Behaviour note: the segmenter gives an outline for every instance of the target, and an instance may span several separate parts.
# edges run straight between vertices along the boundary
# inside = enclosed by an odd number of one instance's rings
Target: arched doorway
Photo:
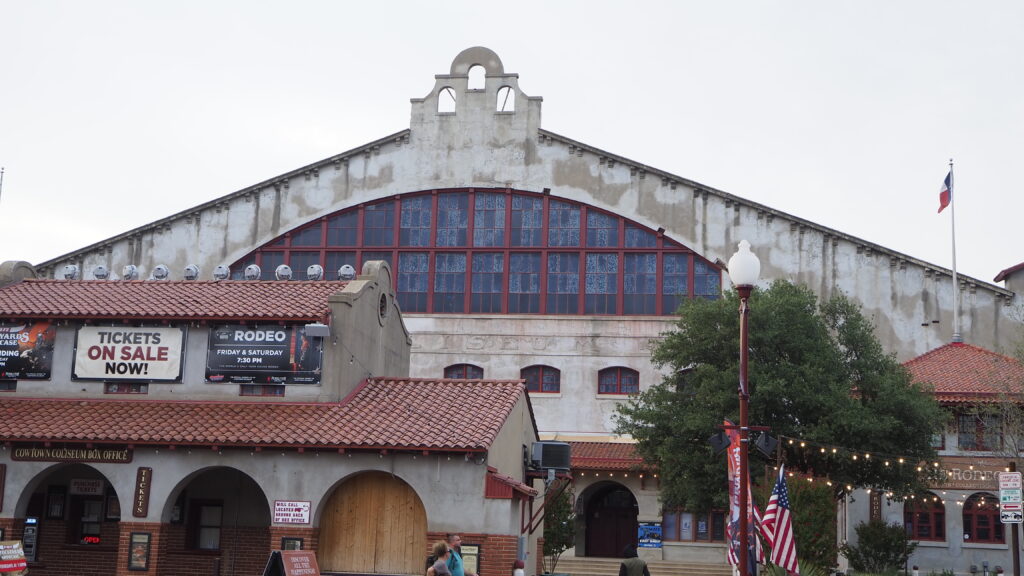
[[[609,482],[592,487],[585,496],[585,514],[586,556],[595,557],[620,557],[625,546],[637,543],[638,515],[638,503],[633,494],[625,487],[617,483]]]
[[[421,574],[427,545],[426,536],[427,526],[425,508],[414,490],[402,480],[384,472],[367,472],[351,478],[338,487],[325,504],[321,515],[318,563],[322,571],[393,574]]]
[[[69,463],[51,466],[39,474],[27,484],[17,503],[15,514],[21,521],[33,527],[33,536],[23,544],[30,559],[44,566],[49,573],[78,574],[84,576],[104,576],[115,573],[120,534],[121,503],[113,486],[103,473],[87,464]]]

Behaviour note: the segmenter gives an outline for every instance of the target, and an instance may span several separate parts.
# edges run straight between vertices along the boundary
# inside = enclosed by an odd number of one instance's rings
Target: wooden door
[[[328,501],[321,516],[318,561],[321,571],[397,574],[422,574],[426,548],[426,516],[423,504],[409,485],[387,473],[367,472],[352,478],[337,488]]]
[[[620,557],[627,544],[637,545],[638,512],[636,500],[628,489],[618,486],[603,490],[592,497],[587,507],[586,522],[586,548],[585,555],[591,557]]]

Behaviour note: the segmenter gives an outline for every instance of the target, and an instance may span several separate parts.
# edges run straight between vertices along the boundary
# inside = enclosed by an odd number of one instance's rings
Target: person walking
[[[619,576],[651,576],[645,561],[639,558],[636,546],[632,545],[627,545],[623,552],[623,561],[620,566]]]
[[[465,571],[464,563],[461,554],[461,538],[459,534],[453,533],[447,534],[447,542],[450,553],[447,566],[451,573],[451,576],[478,576],[474,573]]]
[[[447,565],[451,552],[447,544],[443,541],[439,541],[434,545],[432,550],[435,560],[434,564],[427,569],[427,576],[452,576]]]

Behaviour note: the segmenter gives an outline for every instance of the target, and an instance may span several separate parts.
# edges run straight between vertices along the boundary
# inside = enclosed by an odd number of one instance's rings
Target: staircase
[[[608,558],[562,557],[557,563],[556,572],[573,576],[618,576],[621,559]],[[648,561],[648,566],[651,576],[732,576],[732,568],[726,564],[701,564],[688,562]]]

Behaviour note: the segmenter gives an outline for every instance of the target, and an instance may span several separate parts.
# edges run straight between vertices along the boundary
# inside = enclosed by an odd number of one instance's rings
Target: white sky
[[[529,96],[544,96],[543,128],[948,268],[951,264],[949,209],[937,215],[939,189],[952,157],[956,163],[958,270],[988,282],[1001,270],[1024,261],[1020,228],[1024,205],[1024,2],[922,0],[670,2],[432,2],[104,1],[0,0],[0,165],[6,168],[0,205],[4,233],[0,259],[38,263],[408,127],[411,98],[425,96],[461,49],[480,44],[495,50]]]

